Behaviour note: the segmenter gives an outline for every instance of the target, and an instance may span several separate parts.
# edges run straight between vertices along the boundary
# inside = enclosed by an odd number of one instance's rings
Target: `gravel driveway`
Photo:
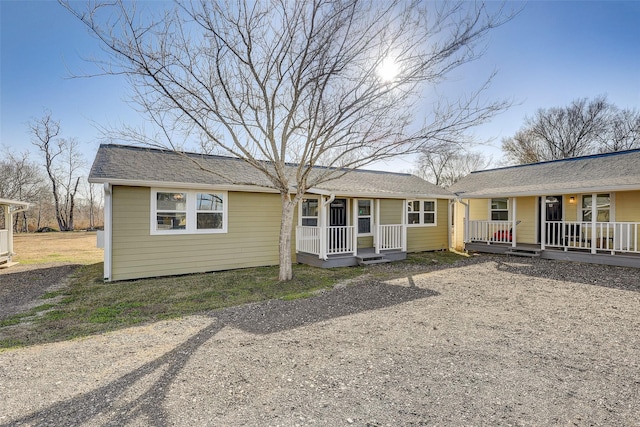
[[[481,255],[461,266],[405,277],[384,283],[366,283],[334,289],[311,299],[260,303],[172,321],[166,321],[73,341],[0,352],[0,425],[211,426],[280,426],[313,425],[344,426],[493,425],[578,425],[627,426],[640,425],[640,283],[639,270]]]

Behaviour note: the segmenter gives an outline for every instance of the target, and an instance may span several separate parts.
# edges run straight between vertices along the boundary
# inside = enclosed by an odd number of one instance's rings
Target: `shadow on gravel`
[[[170,421],[164,402],[172,384],[195,352],[225,326],[234,327],[255,334],[268,334],[292,329],[340,317],[383,308],[406,302],[439,295],[438,293],[427,289],[371,283],[354,285],[326,292],[312,298],[289,301],[276,300],[225,309],[209,313],[214,320],[207,326],[180,345],[152,361],[104,386],[74,398],[66,400],[6,424],[0,427],[28,425],[55,425],[74,426],[85,425],[98,415],[109,418],[101,425],[126,426],[138,419],[149,425],[168,426]],[[139,381],[158,372],[162,372],[157,380],[145,386],[147,391],[128,401],[126,395],[136,395],[129,390]]]
[[[24,311],[25,306],[31,304],[44,294],[51,288],[59,284],[75,271],[80,265],[73,264],[52,267],[31,269],[25,271],[9,272],[3,272],[0,276],[0,320],[2,320]]]
[[[492,256],[489,260],[496,262],[499,271],[536,277],[599,286],[621,290],[640,292],[640,269],[623,267],[551,260],[518,258],[499,256]]]

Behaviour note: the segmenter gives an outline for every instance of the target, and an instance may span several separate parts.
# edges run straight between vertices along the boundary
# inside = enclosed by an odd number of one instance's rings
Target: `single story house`
[[[280,194],[270,187],[265,176],[242,160],[228,157],[186,153],[112,144],[100,145],[90,173],[89,182],[103,184],[105,193],[104,276],[106,280],[121,280],[279,264],[278,245],[281,214]],[[296,209],[292,237],[292,260],[322,267],[347,266],[362,263],[404,259],[407,252],[445,250],[450,247],[450,206],[454,197],[450,192],[409,174],[361,170],[356,170],[308,190]],[[295,165],[289,165],[290,173],[295,173]]]
[[[28,209],[30,203],[0,198],[0,264],[0,268],[6,268],[16,264],[17,263],[12,261],[12,256],[15,255],[13,251],[13,215]]]
[[[640,267],[640,149],[631,150],[473,172],[449,188],[457,197],[455,213],[454,247],[482,252],[505,253],[516,255],[540,256],[544,258],[627,266]]]

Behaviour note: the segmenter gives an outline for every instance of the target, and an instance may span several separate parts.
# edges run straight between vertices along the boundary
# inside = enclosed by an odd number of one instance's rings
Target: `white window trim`
[[[608,194],[610,199],[609,216],[609,222],[611,223],[615,222],[615,192],[608,192],[610,193],[602,192],[595,193],[587,193],[579,195],[579,203],[577,203],[577,218],[582,222],[590,222],[588,221],[584,221],[583,216],[584,210],[582,206],[583,202],[583,198],[586,196],[592,196],[600,194]]]
[[[362,216],[362,218],[369,218],[370,222],[370,233],[360,233],[358,229],[358,236],[373,236],[374,224],[373,220],[374,218],[374,199],[358,199],[354,201],[356,216],[356,222],[355,226],[359,229],[359,220]],[[364,216],[359,215],[359,201],[370,201],[370,215],[362,215]]]
[[[437,199],[407,199],[405,202],[405,219],[407,227],[432,227],[437,226],[438,217],[437,213],[438,207]],[[426,211],[422,209],[419,211],[420,217],[419,215],[420,222],[415,224],[410,224],[408,218],[409,212],[408,208],[408,204],[415,201],[419,201],[421,208],[424,208],[424,202],[434,202],[434,210],[432,211]],[[424,213],[428,213],[433,212],[434,216],[434,223],[424,223]],[[410,212],[413,213],[418,213],[416,212]]]
[[[150,193],[150,235],[174,235],[197,234],[220,234],[227,233],[228,227],[228,192],[215,190],[192,190],[169,188],[151,188]],[[183,193],[187,193],[186,225],[185,229],[177,230],[176,229],[162,230],[157,229],[157,192]],[[223,205],[222,216],[223,214],[222,228],[218,229],[197,229],[197,193],[210,193],[221,194],[223,197]]]
[[[320,227],[320,209],[322,209],[322,202],[319,197],[315,196],[306,196],[299,200],[298,205],[298,226],[302,226],[302,222],[303,218],[315,218],[317,219],[317,223],[316,227]],[[304,199],[308,200],[313,199],[318,201],[318,215],[316,216],[307,216],[303,217],[302,212],[302,204]],[[307,227],[311,227],[313,226],[309,226]]]
[[[492,217],[492,213],[495,211],[503,211],[503,209],[492,209],[492,200],[495,199],[506,199],[507,201],[507,220],[495,220],[498,221],[511,221],[511,198],[507,197],[494,197],[489,199],[488,200],[488,217],[489,221],[493,221]]]

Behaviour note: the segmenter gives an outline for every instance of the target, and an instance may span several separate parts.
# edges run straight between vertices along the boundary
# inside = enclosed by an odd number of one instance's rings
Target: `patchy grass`
[[[80,266],[65,288],[43,295],[43,304],[25,313],[0,321],[0,349],[24,346],[70,339],[110,331],[157,320],[174,318],[226,307],[273,299],[293,300],[313,296],[316,291],[333,287],[336,283],[353,281],[363,275],[379,280],[431,270],[436,265],[450,264],[463,258],[459,255],[443,252],[430,252],[418,254],[410,254],[407,260],[381,266],[321,269],[303,265],[293,265],[294,279],[288,282],[278,282],[278,266],[244,269],[180,276],[105,283],[102,279],[102,262]]]

